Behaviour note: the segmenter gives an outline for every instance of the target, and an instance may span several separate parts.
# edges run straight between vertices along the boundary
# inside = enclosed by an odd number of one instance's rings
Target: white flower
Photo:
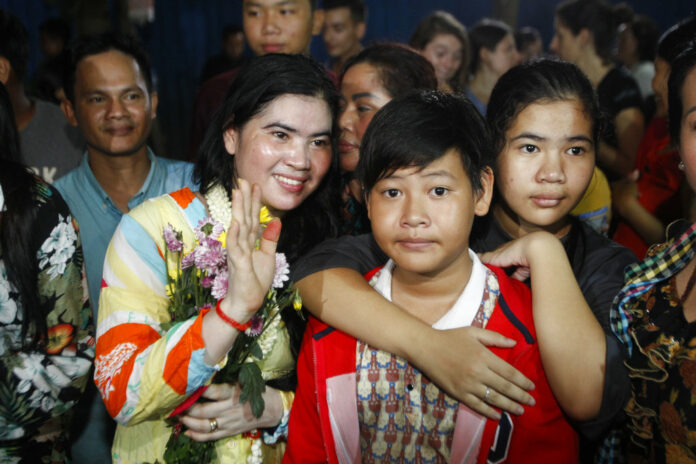
[[[4,325],[12,323],[15,319],[17,314],[17,305],[14,299],[10,298],[11,285],[7,278],[4,263],[0,260],[0,323],[4,324]]]
[[[289,274],[290,268],[284,253],[275,253],[275,272],[272,287],[275,288],[282,288],[285,282],[289,280]]]
[[[48,271],[51,280],[64,273],[68,261],[75,251],[75,245],[77,238],[75,231],[72,225],[70,215],[65,218],[59,214],[59,221],[41,247],[37,254],[39,261],[39,269],[43,270],[49,263],[51,266]]]

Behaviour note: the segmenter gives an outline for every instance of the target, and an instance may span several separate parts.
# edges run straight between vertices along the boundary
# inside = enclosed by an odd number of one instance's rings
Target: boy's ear
[[[483,216],[487,214],[491,203],[494,186],[494,175],[492,169],[487,166],[481,173],[480,177],[481,183],[481,187],[479,191],[476,195],[476,200],[474,206],[474,213],[478,216]]]

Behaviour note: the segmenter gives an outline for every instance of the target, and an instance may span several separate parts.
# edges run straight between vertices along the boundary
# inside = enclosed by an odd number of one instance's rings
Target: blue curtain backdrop
[[[221,31],[224,25],[231,23],[241,24],[241,0],[155,0],[155,22],[138,29],[151,54],[160,100],[158,118],[166,139],[167,153],[160,154],[177,158],[185,157],[189,130],[191,110],[201,67],[208,56],[219,52]],[[449,11],[467,26],[492,13],[492,2],[488,0],[365,0],[369,10],[366,42],[389,40],[405,42],[421,18],[437,8]],[[59,15],[58,0],[0,0],[0,7],[10,10],[24,22],[31,35],[30,73],[41,58],[38,49],[38,25],[47,18]],[[653,17],[663,30],[695,10],[694,0],[628,0],[636,11]],[[518,26],[530,25],[540,30],[547,46],[553,33],[553,11],[560,0],[519,0]],[[323,62],[327,59],[321,39],[315,36],[312,46],[312,54]],[[112,24],[116,18],[115,0],[109,0]]]

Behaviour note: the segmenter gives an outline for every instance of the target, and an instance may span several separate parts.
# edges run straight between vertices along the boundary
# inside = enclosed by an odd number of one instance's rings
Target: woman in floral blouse
[[[67,206],[55,190],[18,163],[19,147],[12,109],[6,89],[0,84],[0,462],[53,463],[69,462],[68,434],[71,409],[79,399],[87,381],[94,353],[91,314],[82,277],[83,260],[78,231]]]
[[[629,355],[627,364],[632,382],[632,396],[625,410],[628,419],[626,428],[629,462],[677,463],[696,462],[696,292],[692,292],[696,279],[696,223],[681,221],[668,227],[668,242],[652,247],[644,261],[627,269],[625,286],[616,298],[612,313],[612,321],[615,331],[628,347]],[[696,188],[696,49],[693,45],[673,62],[669,79],[669,106],[670,137],[677,143],[681,159],[680,164],[692,189]]]

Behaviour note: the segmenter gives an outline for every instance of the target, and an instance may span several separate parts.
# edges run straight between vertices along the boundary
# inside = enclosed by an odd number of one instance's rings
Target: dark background
[[[161,131],[165,136],[158,155],[176,158],[185,157],[190,121],[190,115],[197,84],[198,75],[206,58],[219,52],[222,27],[229,23],[241,24],[241,0],[154,0],[155,18],[151,23],[136,25],[128,20],[128,0],[0,0],[0,7],[8,9],[22,20],[30,33],[32,44],[29,71],[30,75],[41,58],[38,46],[38,26],[44,19],[59,15],[73,24],[73,33],[102,31],[107,29],[138,32],[150,52],[160,98],[158,117]],[[388,40],[406,42],[420,19],[435,9],[443,9],[453,13],[467,28],[486,15],[503,19],[514,27],[534,26],[541,32],[547,47],[553,34],[553,11],[560,0],[365,0],[369,10],[366,44],[373,41]],[[628,0],[636,12],[651,16],[663,30],[693,12],[696,7],[696,0]],[[327,60],[321,37],[314,37],[311,54],[322,61]]]

